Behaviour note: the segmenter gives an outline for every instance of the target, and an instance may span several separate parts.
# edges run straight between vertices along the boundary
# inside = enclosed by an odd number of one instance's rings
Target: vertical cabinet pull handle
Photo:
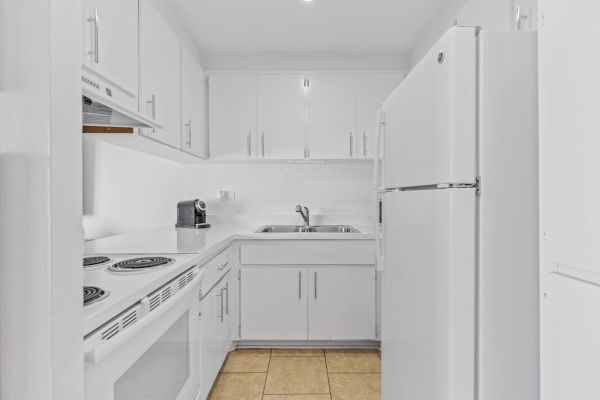
[[[367,155],[367,136],[365,131],[363,131],[363,155],[366,159]]]
[[[301,285],[302,273],[303,272],[299,271],[299,275],[298,284],[299,284],[298,289],[299,287],[298,294],[300,300],[302,298],[301,293],[302,283]]]
[[[191,148],[191,140],[192,142],[191,135],[191,119],[188,119],[187,123],[185,124],[187,132],[186,131],[187,135],[186,145],[189,147],[187,148]]]
[[[99,12],[98,8],[94,8],[93,16],[87,20],[94,23],[94,50],[88,52],[89,55],[93,54],[94,56],[94,61],[97,65],[99,62]]]
[[[226,293],[225,304],[225,314],[228,315],[229,315],[229,292],[228,283],[226,283],[225,289],[224,289]]]
[[[249,130],[247,137],[247,147],[248,157],[251,157],[251,133]]]
[[[220,314],[216,315],[215,317],[221,321],[219,322],[223,322],[224,305],[223,296],[223,288],[219,289],[221,290],[214,296],[220,297]]]
[[[152,93],[151,100],[146,101],[148,102],[146,103],[151,105],[151,113],[152,119],[156,119],[156,95]]]
[[[353,136],[352,132],[350,132],[349,137],[349,153],[350,157],[353,157],[354,150],[353,147]]]
[[[317,273],[315,270],[314,275],[314,299],[317,300]]]
[[[265,155],[265,136],[264,132],[262,132],[261,139],[261,150],[262,156],[264,159]]]

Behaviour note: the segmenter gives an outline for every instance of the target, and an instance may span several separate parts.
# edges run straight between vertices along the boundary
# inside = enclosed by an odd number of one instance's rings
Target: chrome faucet
[[[295,211],[299,213],[302,217],[304,221],[305,225],[305,227],[309,227],[310,225],[310,216],[309,209],[306,207],[302,207],[301,205],[297,205]]]

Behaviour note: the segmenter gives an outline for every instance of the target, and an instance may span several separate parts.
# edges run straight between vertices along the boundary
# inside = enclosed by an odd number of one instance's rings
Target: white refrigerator
[[[376,160],[375,191],[380,207],[378,229],[378,267],[381,277],[382,400],[535,400],[539,398],[538,237],[537,39],[535,33],[486,31],[470,27],[453,27],[442,37],[384,103],[380,118],[380,159]]]

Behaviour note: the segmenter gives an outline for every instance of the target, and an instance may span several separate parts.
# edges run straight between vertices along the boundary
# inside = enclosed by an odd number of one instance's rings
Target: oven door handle
[[[192,291],[197,291],[200,279],[197,279],[200,274],[196,274],[195,279],[174,295],[174,296],[151,312],[145,315],[140,321],[135,323],[131,328],[117,334],[113,337],[102,344],[85,352],[85,360],[90,363],[97,364],[99,363],[126,343],[135,339],[139,332],[147,329],[159,319],[172,310],[188,297]],[[190,297],[190,304],[195,304],[195,297]]]

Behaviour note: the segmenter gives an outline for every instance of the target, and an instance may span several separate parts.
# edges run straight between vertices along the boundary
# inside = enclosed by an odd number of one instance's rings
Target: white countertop
[[[236,240],[374,240],[373,227],[354,225],[362,233],[255,233],[261,226],[224,225],[220,225],[206,229],[188,229],[165,226],[88,241],[85,245],[85,256],[98,255],[109,256],[112,262],[141,255],[159,255],[175,259],[175,266],[154,272],[129,275],[118,275],[108,272],[106,268],[86,270],[84,274],[84,285],[97,286],[111,292],[107,299],[85,307],[84,314],[84,334],[91,332],[142,298],[179,275],[194,265],[201,265],[229,246]]]
[[[228,246],[235,240],[374,240],[373,227],[365,226],[355,226],[361,233],[255,233],[262,226],[221,225],[205,229],[196,229],[176,228],[172,226],[165,226],[88,241],[85,245],[85,255],[122,254],[199,254],[208,259]]]

